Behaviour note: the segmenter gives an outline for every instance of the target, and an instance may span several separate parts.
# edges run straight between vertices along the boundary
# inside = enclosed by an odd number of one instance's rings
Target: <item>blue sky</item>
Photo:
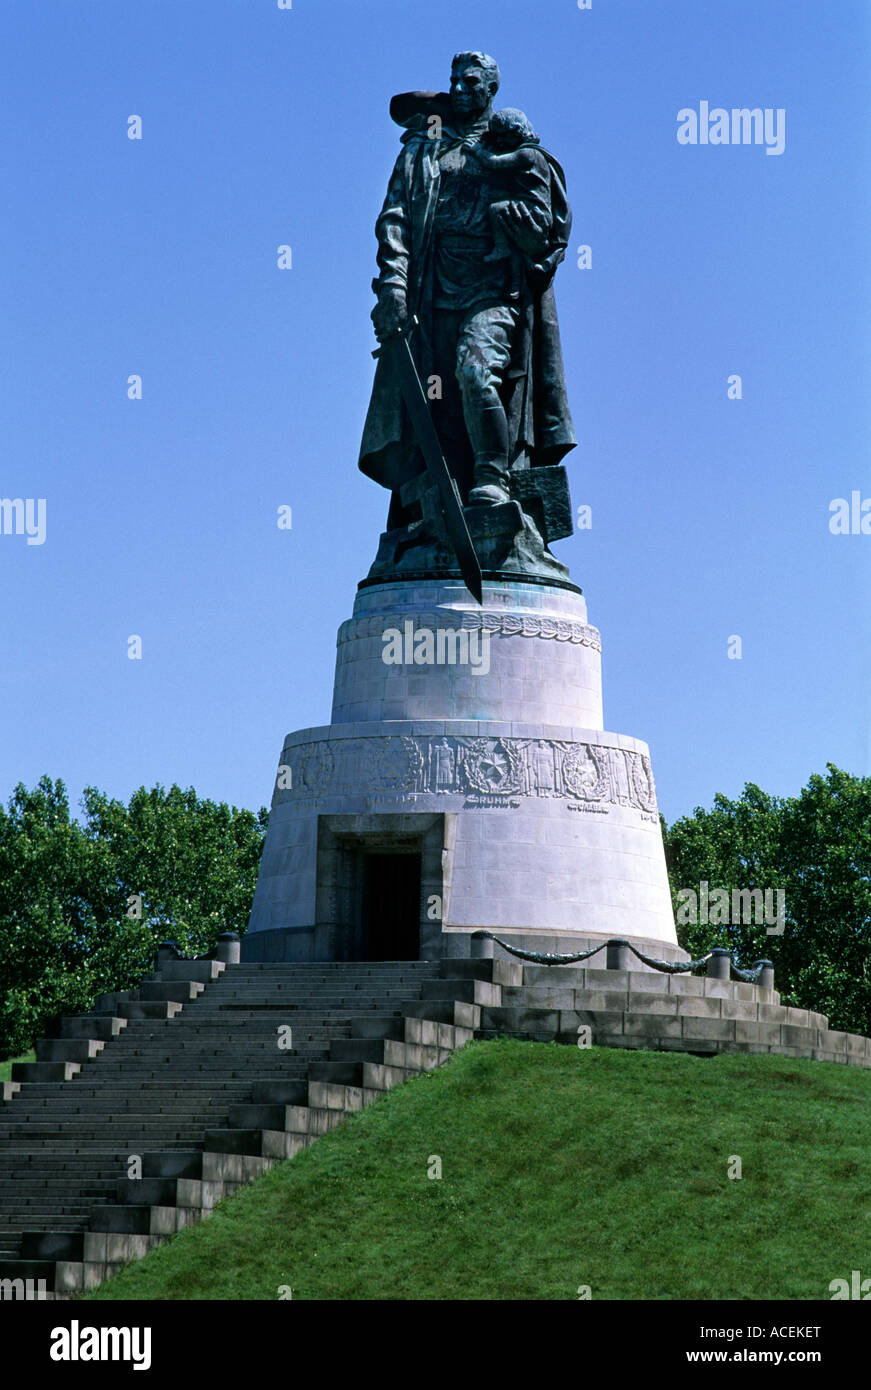
[[[571,0],[444,0],[432,7],[403,0],[298,0],[285,12],[272,0],[6,0],[1,20],[3,165],[0,396],[4,436],[0,496],[46,498],[46,543],[1,534],[0,798],[45,773],[65,779],[74,802],[89,783],[125,800],[136,786],[175,782],[236,805],[267,805],[284,734],[329,721],[336,633],[373,558],[388,496],[355,469],[373,371],[370,280],[375,271],[374,225],[399,140],[386,108],[392,92],[445,85],[453,52],[480,47],[498,58],[504,79],[497,104],[522,107],[566,170],[577,244],[593,247],[590,271],[568,258],[555,283],[578,447],[567,459],[574,503],[592,506],[593,529],[556,544],[604,637],[605,728],[650,742],[661,808],[670,820],[750,782],[790,796],[830,760],[858,774],[871,772],[871,536],[830,534],[829,501],[871,491],[869,460],[869,15],[864,0],[658,0],[594,0],[588,12]],[[712,105],[785,109],[785,149],[677,144],[677,111]],[[277,269],[276,247],[292,245],[293,269]],[[742,375],[743,399],[726,399],[729,374]],[[127,400],[127,377],[142,376],[142,400]],[[126,138],[129,115],[142,116],[142,141]],[[142,636],[142,661],[127,659],[129,635]],[[279,505],[293,507],[292,530],[277,529]],[[742,660],[726,657],[731,634],[743,638]]]

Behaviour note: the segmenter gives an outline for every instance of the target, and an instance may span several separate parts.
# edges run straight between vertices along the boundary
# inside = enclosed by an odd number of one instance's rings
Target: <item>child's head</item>
[[[506,150],[513,149],[525,142],[538,143],[539,138],[524,112],[514,108],[503,108],[492,115],[488,125],[489,143],[495,148]]]

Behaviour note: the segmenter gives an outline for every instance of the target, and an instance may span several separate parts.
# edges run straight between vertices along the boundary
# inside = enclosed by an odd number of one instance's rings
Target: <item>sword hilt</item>
[[[379,347],[371,353],[374,359],[378,359],[383,353],[387,349],[396,342],[404,338],[407,339],[410,335],[419,325],[419,320],[417,314],[413,314],[408,317],[405,327],[390,335],[380,342]]]

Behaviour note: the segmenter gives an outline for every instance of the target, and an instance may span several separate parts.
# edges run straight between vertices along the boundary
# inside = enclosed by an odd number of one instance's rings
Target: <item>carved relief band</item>
[[[282,761],[292,767],[292,788],[280,793],[282,801],[366,791],[399,798],[423,794],[555,798],[577,803],[629,806],[644,812],[656,812],[656,795],[649,758],[641,753],[611,745],[537,738],[390,735],[385,737],[329,739],[287,747]]]

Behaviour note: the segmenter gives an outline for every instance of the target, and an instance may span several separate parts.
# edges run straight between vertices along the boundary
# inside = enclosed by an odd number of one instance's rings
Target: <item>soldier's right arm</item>
[[[409,253],[410,218],[408,208],[405,151],[398,157],[391,176],[384,204],[377,220],[375,229],[378,242],[377,260],[380,272],[372,287],[378,295],[383,287],[392,286],[406,289]]]
[[[379,299],[371,314],[378,339],[390,336],[403,328],[407,317],[406,295],[408,279],[410,224],[407,193],[406,156],[404,150],[398,158],[390,180],[384,204],[376,223],[376,234],[378,241],[377,261],[380,274],[372,281],[372,287]]]

